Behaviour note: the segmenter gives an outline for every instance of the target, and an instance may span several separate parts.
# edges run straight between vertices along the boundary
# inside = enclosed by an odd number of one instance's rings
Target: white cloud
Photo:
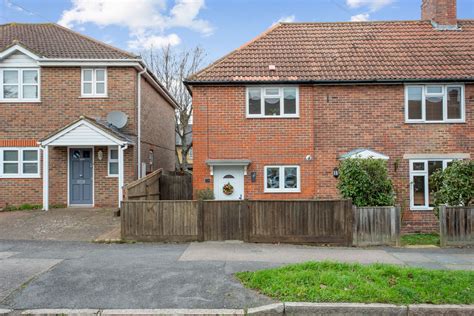
[[[363,13],[359,14],[356,15],[352,16],[351,17],[351,21],[354,22],[368,21],[369,19],[369,14],[367,13]]]
[[[129,49],[136,50],[154,48],[158,48],[168,46],[175,46],[180,44],[181,40],[178,35],[173,33],[165,36],[154,35],[146,36],[139,36],[135,39],[128,42]]]
[[[147,46],[151,43],[169,43],[173,45],[179,44],[180,40],[177,34],[164,34],[166,30],[175,27],[181,27],[191,29],[207,36],[212,34],[213,30],[211,25],[208,21],[198,18],[198,14],[205,6],[204,0],[175,0],[173,7],[168,11],[166,5],[166,0],[123,0],[119,1],[115,0],[72,0],[72,8],[64,11],[58,23],[69,28],[76,27],[81,24],[92,23],[102,27],[109,26],[114,26],[127,27],[130,33],[130,48]]]
[[[288,15],[290,16],[286,16],[282,17],[276,21],[272,23],[272,27],[273,26],[281,22],[286,23],[294,22],[296,18],[295,19],[295,15]]]
[[[346,4],[351,8],[354,8],[367,7],[373,12],[374,12],[384,7],[389,5],[395,1],[393,0],[346,0]]]

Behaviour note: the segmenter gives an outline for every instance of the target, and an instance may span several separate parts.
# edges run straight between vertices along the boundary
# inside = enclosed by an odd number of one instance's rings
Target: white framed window
[[[299,91],[298,87],[291,86],[285,87],[273,87],[247,87],[246,92],[246,116],[249,118],[274,118],[276,117],[291,118],[299,117]]]
[[[40,70],[33,68],[2,68],[0,71],[0,102],[40,102]]]
[[[430,85],[405,85],[405,121],[408,123],[460,123],[465,121],[465,108],[464,85],[458,84],[446,85],[436,84]]]
[[[105,68],[83,68],[81,72],[81,95],[84,97],[107,97],[107,72]]]
[[[0,149],[0,178],[40,178],[40,156],[38,148],[20,148],[4,147]]]
[[[108,147],[108,176],[113,177],[118,177],[119,172],[118,169],[118,147]]]
[[[300,167],[296,165],[287,165],[283,166],[264,166],[264,192],[284,193],[287,192],[300,192]]]
[[[190,148],[188,152],[188,158],[192,160],[193,158],[193,148]]]
[[[430,176],[436,171],[445,169],[454,159],[417,159],[415,160],[410,160],[410,209],[415,210],[432,210],[434,206],[433,192],[430,188]]]

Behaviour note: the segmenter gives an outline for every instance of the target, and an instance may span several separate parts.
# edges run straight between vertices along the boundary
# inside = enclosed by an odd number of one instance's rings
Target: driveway
[[[46,212],[40,210],[26,211],[0,212],[0,239],[15,240],[51,240],[74,241],[89,241],[94,240],[102,235],[119,234],[120,226],[120,218],[113,216],[113,209],[79,208],[68,208],[66,209],[52,209]]]
[[[271,303],[270,299],[244,287],[234,278],[233,272],[277,267],[285,264],[310,260],[331,260],[368,263],[379,262],[442,269],[474,269],[474,249],[460,249],[342,248],[237,243],[233,242],[214,242],[183,244],[97,244],[85,242],[50,241],[5,241],[0,241],[0,308],[26,309],[57,308],[137,309],[142,308],[242,308],[259,306]]]

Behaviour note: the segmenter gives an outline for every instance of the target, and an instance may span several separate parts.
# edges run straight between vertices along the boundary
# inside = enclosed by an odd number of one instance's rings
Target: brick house
[[[54,24],[12,24],[0,25],[0,205],[41,204],[45,210],[52,204],[75,206],[117,206],[122,197],[122,186],[155,169],[174,170],[175,162],[174,110],[176,105],[174,99],[145,67],[141,58]]]
[[[349,157],[371,157],[385,159],[396,189],[397,199],[403,208],[403,231],[433,231],[437,229],[429,187],[429,178],[433,171],[447,166],[453,159],[471,159],[474,145],[474,20],[456,20],[456,0],[422,0],[422,20],[412,21],[322,23],[281,23],[186,80],[193,95],[193,141],[194,151],[193,182],[195,191],[210,187],[218,199],[302,199],[339,197],[335,174],[340,160]],[[229,183],[234,187],[232,194],[224,194],[224,186]]]

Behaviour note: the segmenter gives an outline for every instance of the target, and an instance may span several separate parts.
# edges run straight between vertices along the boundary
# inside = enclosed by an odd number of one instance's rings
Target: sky
[[[279,21],[292,22],[374,21],[385,20],[416,20],[420,18],[420,8],[421,0],[0,0],[0,24],[12,22],[35,23],[55,22],[122,49],[138,54],[150,47],[157,48],[164,45],[171,45],[177,49],[191,49],[196,46],[200,46],[205,50],[207,63],[217,59],[246,43]],[[474,19],[474,0],[457,0],[458,19]]]

